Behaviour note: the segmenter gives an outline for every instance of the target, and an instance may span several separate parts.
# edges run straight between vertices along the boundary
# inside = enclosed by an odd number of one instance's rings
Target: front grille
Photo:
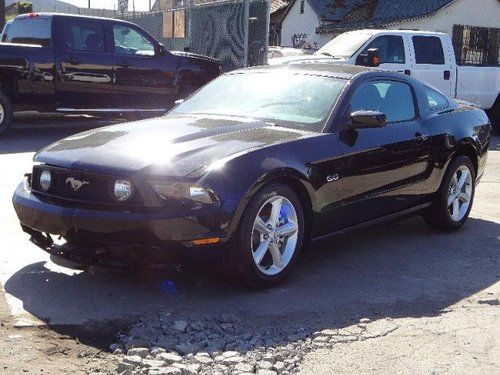
[[[33,191],[53,197],[76,201],[111,204],[120,204],[114,198],[113,191],[113,187],[117,177],[104,175],[83,171],[62,168],[43,165],[44,166],[34,166],[33,170],[31,183]],[[43,170],[50,170],[52,181],[48,191],[43,191],[40,186],[40,176]],[[139,200],[137,196],[133,196],[126,204],[140,204]]]

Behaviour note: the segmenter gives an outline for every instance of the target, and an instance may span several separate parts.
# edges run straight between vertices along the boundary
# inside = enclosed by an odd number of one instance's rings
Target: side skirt
[[[388,222],[389,221],[395,221],[402,218],[412,216],[416,213],[425,209],[431,206],[433,202],[428,202],[410,208],[402,211],[387,215],[365,222],[344,228],[330,233],[312,238],[310,242],[319,242],[327,240],[333,237],[346,234],[354,231],[373,226]]]

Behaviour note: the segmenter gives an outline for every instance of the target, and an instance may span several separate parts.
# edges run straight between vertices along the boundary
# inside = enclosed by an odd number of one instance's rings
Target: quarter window
[[[403,40],[401,36],[387,35],[385,36],[380,36],[375,39],[363,50],[362,54],[367,54],[368,49],[375,48],[379,49],[380,63],[405,64],[405,51],[404,44]]]
[[[115,51],[116,54],[132,55],[153,56],[155,49],[153,44],[146,36],[132,28],[125,25],[114,25],[113,28]]]
[[[97,22],[93,22],[78,20],[77,19],[73,20],[69,19],[64,21],[61,28],[63,31],[63,45],[69,50],[87,52],[105,52],[105,46],[104,31],[101,24]]]
[[[415,118],[415,105],[414,100],[410,86],[404,83],[393,81],[380,81],[376,82],[365,83],[356,90],[350,101],[350,111],[367,110],[382,112],[387,116],[388,122],[398,122],[407,121]]]
[[[448,107],[449,103],[447,98],[443,95],[436,91],[428,87],[425,87],[427,97],[429,106],[431,110],[442,109]]]
[[[444,65],[445,61],[443,49],[442,44],[440,38],[436,37],[426,36],[413,36],[412,40],[414,45],[416,64],[427,64]]]
[[[39,45],[43,47],[47,47],[51,45],[51,19],[49,18],[40,17],[30,18],[23,18],[15,19],[9,27],[5,29],[2,41],[8,43]]]

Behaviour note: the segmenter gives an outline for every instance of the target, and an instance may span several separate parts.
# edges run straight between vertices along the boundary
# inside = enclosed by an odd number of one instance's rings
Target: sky
[[[97,8],[101,9],[104,8],[109,9],[113,9],[118,7],[118,0],[91,0],[91,8]],[[149,4],[149,0],[135,0],[135,8],[137,11],[141,11],[148,10]],[[80,7],[88,7],[88,0],[60,0]],[[132,3],[134,0],[129,0],[129,9],[132,10]],[[155,0],[151,0],[152,4]]]

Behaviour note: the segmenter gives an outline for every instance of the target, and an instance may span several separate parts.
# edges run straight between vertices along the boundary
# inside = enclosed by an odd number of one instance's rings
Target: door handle
[[[118,65],[117,66],[124,68],[128,68],[132,66],[133,65],[127,62],[120,62],[116,64]]]
[[[444,80],[450,80],[451,75],[451,71],[447,70],[445,70],[444,73]]]
[[[411,76],[411,70],[404,70],[404,74],[408,76]]]
[[[80,59],[79,61],[78,59],[74,57],[71,57],[67,59],[66,58],[65,62],[73,65],[76,65],[80,63]]]
[[[429,138],[427,136],[419,132],[416,132],[414,136],[414,140],[420,143],[425,141]]]

